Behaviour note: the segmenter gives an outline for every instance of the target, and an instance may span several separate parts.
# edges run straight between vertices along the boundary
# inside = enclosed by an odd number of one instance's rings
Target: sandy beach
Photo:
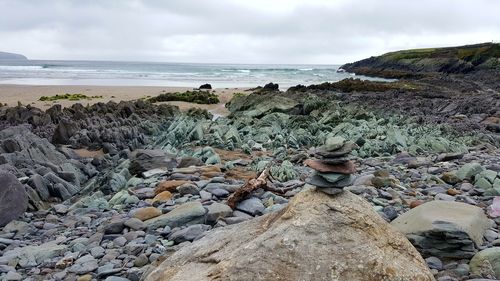
[[[46,109],[56,104],[60,104],[65,107],[70,106],[75,103],[90,104],[101,102],[116,101],[114,102],[133,100],[155,96],[167,92],[175,92],[193,90],[193,88],[185,87],[170,87],[148,86],[90,86],[58,85],[20,85],[0,84],[0,102],[11,106],[15,106],[20,102],[25,105],[28,104],[42,109]],[[214,114],[225,116],[229,114],[228,110],[224,106],[232,97],[235,93],[244,92],[246,88],[222,88],[212,90],[219,96],[220,104],[197,104],[185,102],[165,102],[168,104],[176,105],[182,110],[186,110],[190,108],[203,108]],[[97,98],[89,100],[71,101],[67,100],[53,101],[54,102],[39,101],[40,97],[66,93],[71,94],[83,94],[87,96],[102,96],[102,98]]]

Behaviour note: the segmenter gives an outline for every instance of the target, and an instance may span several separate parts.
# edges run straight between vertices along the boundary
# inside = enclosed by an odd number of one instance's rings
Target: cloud
[[[0,0],[0,50],[23,53],[31,58],[44,59],[73,59],[126,60],[187,62],[292,63],[321,63],[325,64],[342,63],[389,51],[407,48],[468,44],[500,39],[500,0],[424,0],[420,1],[376,0],[272,0],[185,0],[181,1],[135,0],[80,1],[76,0],[20,0],[14,1]]]

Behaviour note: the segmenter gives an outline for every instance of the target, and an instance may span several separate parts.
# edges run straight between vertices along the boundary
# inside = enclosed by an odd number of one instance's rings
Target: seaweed
[[[39,101],[56,101],[61,100],[78,101],[83,99],[87,100],[104,98],[102,97],[104,96],[89,96],[82,94],[71,94],[68,93],[60,95],[59,94],[52,96],[43,96],[39,98]]]
[[[209,92],[203,91],[188,91],[184,92],[179,92],[163,93],[157,96],[149,98],[148,101],[155,103],[159,102],[176,101],[181,101],[194,103],[201,104],[215,104],[219,103],[219,99],[217,95]]]

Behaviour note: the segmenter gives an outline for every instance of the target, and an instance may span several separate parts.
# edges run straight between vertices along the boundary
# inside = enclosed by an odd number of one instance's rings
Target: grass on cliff
[[[482,63],[492,58],[500,58],[500,44],[488,43],[479,44],[456,47],[436,48],[414,49],[387,53],[381,56],[387,60],[396,61],[408,59],[424,59],[447,58],[447,59],[456,58],[477,65]]]
[[[340,81],[331,83],[327,82],[321,84],[315,85],[306,86],[300,85],[293,87],[289,88],[289,92],[297,91],[302,92],[310,90],[323,90],[336,91],[348,93],[355,92],[383,92],[391,90],[416,90],[419,88],[417,86],[410,83],[406,83],[398,81],[394,82],[375,81],[356,79],[352,78],[348,78]]]
[[[61,100],[78,101],[83,99],[87,100],[103,98],[103,96],[89,96],[82,94],[70,94],[66,93],[66,94],[50,96],[43,96],[39,98],[39,101],[56,101]]]
[[[182,92],[164,93],[151,98],[147,100],[153,103],[159,102],[176,101],[180,101],[201,104],[215,104],[219,103],[219,99],[217,95],[206,91],[185,91],[187,92]]]

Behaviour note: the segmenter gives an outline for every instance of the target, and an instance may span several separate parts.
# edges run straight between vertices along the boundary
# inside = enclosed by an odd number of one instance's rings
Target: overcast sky
[[[225,63],[308,63],[331,64],[348,62],[394,50],[409,48],[457,45],[500,40],[500,0],[422,0],[416,1],[394,0],[182,0],[88,0],[53,1],[49,0],[0,0],[0,51],[21,53],[32,59],[59,59],[110,60]]]

